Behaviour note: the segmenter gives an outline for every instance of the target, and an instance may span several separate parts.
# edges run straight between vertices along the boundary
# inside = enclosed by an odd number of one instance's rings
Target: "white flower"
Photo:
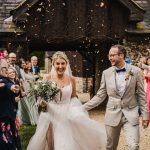
[[[42,83],[42,81],[40,80],[36,81],[39,83]]]
[[[50,101],[55,101],[55,98],[54,98],[60,90],[57,86],[57,85],[56,83],[49,80],[50,81],[44,80],[39,80],[37,81],[32,83],[32,87],[33,87],[29,92],[32,97],[33,94],[36,98],[40,98],[39,97],[45,101],[47,102]]]
[[[52,82],[51,87],[54,88],[56,87],[56,83]]]
[[[34,88],[35,90],[38,89],[38,85],[35,85]]]
[[[126,75],[125,80],[129,80],[129,76],[134,76],[134,74],[132,70],[132,68]]]

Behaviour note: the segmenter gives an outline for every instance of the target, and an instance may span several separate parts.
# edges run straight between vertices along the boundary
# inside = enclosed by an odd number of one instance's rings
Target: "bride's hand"
[[[49,103],[44,100],[41,100],[40,103],[41,108],[42,107],[46,107],[48,104]]]

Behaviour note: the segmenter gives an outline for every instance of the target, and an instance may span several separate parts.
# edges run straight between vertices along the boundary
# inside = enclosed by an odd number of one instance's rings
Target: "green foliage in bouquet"
[[[53,82],[49,80],[44,80],[38,79],[40,80],[35,81],[31,83],[30,82],[31,90],[29,92],[31,96],[35,96],[37,98],[35,99],[41,98],[43,100],[47,101],[47,102],[55,100],[54,98],[60,90],[57,86],[56,83]]]

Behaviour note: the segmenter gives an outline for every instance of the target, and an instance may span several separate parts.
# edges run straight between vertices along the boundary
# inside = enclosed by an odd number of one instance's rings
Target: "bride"
[[[31,139],[27,148],[27,150],[106,150],[106,135],[105,131],[104,126],[95,121],[90,119],[88,114],[84,109],[83,111],[81,103],[76,97],[76,85],[75,80],[72,76],[68,59],[65,53],[58,51],[53,55],[52,60],[52,69],[50,74],[46,78],[47,80],[51,80],[56,83],[61,90],[61,94],[59,93],[56,98],[57,102],[51,102],[47,103],[44,101],[42,101],[41,105],[47,105],[47,112],[42,112],[38,120],[36,131],[34,135]]]

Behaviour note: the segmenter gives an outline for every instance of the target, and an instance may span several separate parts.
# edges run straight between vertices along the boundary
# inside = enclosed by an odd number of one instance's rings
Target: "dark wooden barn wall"
[[[65,4],[64,1],[60,0],[48,2],[43,0],[35,5],[29,12],[28,11],[29,15],[27,18],[27,22],[25,30],[27,31],[27,34],[29,38],[39,38],[49,43],[57,43],[74,41],[77,42],[81,42],[80,40],[84,38],[87,40],[87,36],[90,40],[101,40],[107,35],[108,27],[108,19],[107,3],[104,3],[104,6],[100,6],[101,2],[103,2],[103,0],[89,0],[88,2],[85,0],[71,0],[73,1],[67,0]]]
[[[110,17],[111,21],[111,27],[112,37],[115,38],[121,38],[125,36],[125,32],[124,32],[127,27],[127,26],[129,19],[129,10],[122,5],[118,3],[112,2],[111,6],[110,10],[111,9],[110,13],[111,19]]]

